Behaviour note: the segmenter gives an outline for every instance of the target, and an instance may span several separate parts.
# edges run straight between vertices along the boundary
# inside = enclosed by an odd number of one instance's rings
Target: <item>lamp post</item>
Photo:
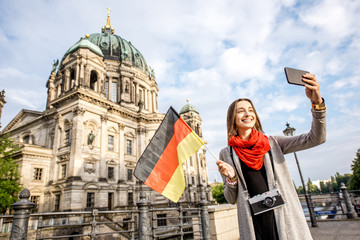
[[[312,225],[312,227],[318,227],[318,226],[314,212],[314,208],[313,208],[310,196],[309,196],[306,188],[305,185],[300,167],[296,153],[295,151],[294,154],[296,162],[301,180],[303,186],[304,192],[305,197],[307,205],[309,212],[310,218]],[[291,127],[289,123],[286,123],[286,128],[283,132],[285,136],[292,136],[296,129]]]

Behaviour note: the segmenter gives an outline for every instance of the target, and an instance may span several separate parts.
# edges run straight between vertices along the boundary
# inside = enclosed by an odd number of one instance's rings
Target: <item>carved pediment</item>
[[[106,161],[107,165],[117,165],[117,162],[112,159]]]
[[[4,128],[3,132],[5,132],[16,128],[32,121],[42,116],[44,114],[41,112],[31,110],[27,110],[23,109],[23,110],[19,112],[11,122]]]
[[[71,160],[70,159],[70,155],[68,154],[65,154],[58,156],[58,160],[59,158],[58,162],[63,162]]]
[[[125,165],[126,167],[133,168],[135,167],[135,163],[131,162],[127,162]]]

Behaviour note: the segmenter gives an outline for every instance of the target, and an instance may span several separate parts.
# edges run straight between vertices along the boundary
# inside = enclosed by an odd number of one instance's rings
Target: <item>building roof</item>
[[[192,111],[196,112],[198,115],[199,113],[193,105],[189,104],[189,100],[187,98],[187,104],[182,107],[180,111],[180,114],[186,113]]]
[[[149,68],[144,57],[138,49],[134,47],[130,41],[127,41],[114,33],[114,29],[115,28],[111,27],[109,14],[108,13],[107,21],[106,25],[102,28],[102,32],[98,33],[86,34],[86,38],[82,38],[70,48],[64,55],[63,60],[69,54],[75,51],[80,48],[86,48],[97,54],[105,59],[115,60],[120,61],[128,61],[134,66],[138,68],[147,75],[154,74],[149,72]]]
[[[82,48],[86,48],[101,56],[104,56],[101,49],[96,45],[91,42],[86,38],[81,38],[80,40],[71,47],[67,51],[64,55],[63,59],[69,54],[76,51],[77,49]]]

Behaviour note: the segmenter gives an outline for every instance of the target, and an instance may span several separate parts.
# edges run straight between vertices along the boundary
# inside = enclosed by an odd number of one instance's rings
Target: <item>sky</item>
[[[152,0],[123,1],[67,0],[58,1],[40,0],[0,0],[0,90],[5,89],[6,103],[3,109],[1,122],[3,128],[23,109],[44,111],[46,106],[47,90],[45,86],[52,68],[53,61],[61,58],[68,49],[86,34],[99,33],[106,22],[107,8],[111,9],[111,24],[116,34],[129,41],[142,53],[148,63],[154,70],[159,89],[158,98],[159,112],[165,113],[171,105],[179,111],[186,103],[186,99],[198,110],[202,119],[202,131],[208,147],[217,156],[222,148],[227,146],[226,133],[226,114],[228,106],[237,98],[246,97],[253,101],[266,135],[282,135],[288,121],[296,130],[295,135],[309,132],[311,123],[311,105],[303,87],[288,84],[284,74],[284,67],[298,68],[314,73],[320,84],[320,91],[326,102],[327,110],[327,141],[320,146],[297,153],[304,180],[326,180],[337,173],[351,173],[351,164],[360,145],[360,0],[314,0],[310,1],[282,0],[259,0],[247,1],[225,0]],[[286,159],[291,175],[297,187],[301,182],[293,154],[287,154]],[[207,160],[210,181],[221,180],[212,154],[207,153]]]

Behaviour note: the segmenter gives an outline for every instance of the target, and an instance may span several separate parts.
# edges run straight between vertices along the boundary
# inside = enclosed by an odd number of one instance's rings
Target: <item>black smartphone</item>
[[[298,85],[305,86],[305,82],[302,81],[302,77],[305,74],[310,72],[302,70],[286,67],[284,69],[287,80],[289,84],[293,84]]]

